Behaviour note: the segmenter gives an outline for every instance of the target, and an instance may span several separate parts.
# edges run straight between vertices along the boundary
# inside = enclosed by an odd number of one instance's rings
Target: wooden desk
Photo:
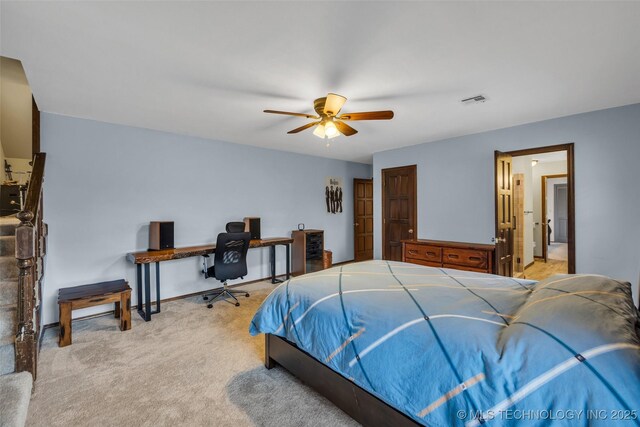
[[[160,313],[160,262],[213,254],[216,248],[215,244],[202,245],[161,250],[154,250],[139,252],[128,253],[126,256],[127,260],[135,264],[137,268],[137,310],[141,317],[146,321],[150,321],[152,314]],[[290,246],[293,242],[293,238],[281,237],[276,237],[272,238],[266,238],[259,240],[251,240],[250,244],[250,248],[257,248],[270,247],[271,277],[272,283],[280,283],[281,280],[276,279],[276,246],[281,245],[285,246],[286,250],[286,280],[290,279]],[[156,263],[156,310],[151,312],[150,286],[150,263]],[[142,290],[144,280],[144,291],[145,309],[142,305]]]

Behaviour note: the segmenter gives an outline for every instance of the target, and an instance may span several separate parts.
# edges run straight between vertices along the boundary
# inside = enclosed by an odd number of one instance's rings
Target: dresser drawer
[[[491,270],[488,269],[478,268],[467,266],[452,264],[448,264],[446,263],[441,266],[444,268],[460,270],[475,272],[485,273],[492,274]]]
[[[420,259],[405,258],[405,262],[421,265],[431,267],[440,267],[443,265],[439,262],[433,262]]]
[[[442,248],[434,246],[426,245],[415,244],[405,243],[405,258],[409,260],[409,258],[422,260],[440,264],[442,261]]]
[[[468,249],[448,248],[443,248],[442,258],[444,264],[457,266],[470,267],[482,270],[488,270],[488,256],[486,251]]]

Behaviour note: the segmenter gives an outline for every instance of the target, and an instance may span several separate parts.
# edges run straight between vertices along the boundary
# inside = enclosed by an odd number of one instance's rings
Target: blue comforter
[[[272,292],[259,309],[250,326],[250,334],[269,333],[284,337],[329,367],[420,423],[428,426],[525,425],[612,425],[640,425],[640,341],[638,337],[638,313],[632,302],[630,285],[601,276],[585,275],[564,275],[537,282],[455,270],[425,267],[397,262],[370,261],[352,264],[298,277],[284,283]]]

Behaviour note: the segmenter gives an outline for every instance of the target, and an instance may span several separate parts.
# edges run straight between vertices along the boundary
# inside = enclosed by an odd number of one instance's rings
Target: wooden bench
[[[123,331],[131,329],[131,289],[126,280],[118,280],[59,289],[58,293],[59,315],[60,328],[59,339],[59,346],[62,347],[72,344],[72,310],[110,303],[115,303],[114,318],[120,318],[120,329]]]

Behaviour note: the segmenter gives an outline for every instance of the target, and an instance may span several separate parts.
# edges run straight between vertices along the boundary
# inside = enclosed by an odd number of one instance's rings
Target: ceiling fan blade
[[[350,136],[356,134],[358,131],[353,128],[345,123],[334,119],[334,123],[339,131],[344,135],[346,136]]]
[[[384,111],[360,112],[343,114],[337,118],[340,120],[388,120],[393,119],[394,115],[393,111],[386,110]]]
[[[338,114],[347,99],[343,96],[332,93],[329,93],[326,98],[326,99],[323,111],[326,115],[330,116],[334,116]]]
[[[300,132],[316,125],[320,124],[322,122],[312,122],[287,132],[289,134],[294,134]]]
[[[303,113],[288,112],[272,110],[263,110],[263,112],[268,113],[275,114],[288,115],[302,117],[313,119],[317,119],[320,117]]]

